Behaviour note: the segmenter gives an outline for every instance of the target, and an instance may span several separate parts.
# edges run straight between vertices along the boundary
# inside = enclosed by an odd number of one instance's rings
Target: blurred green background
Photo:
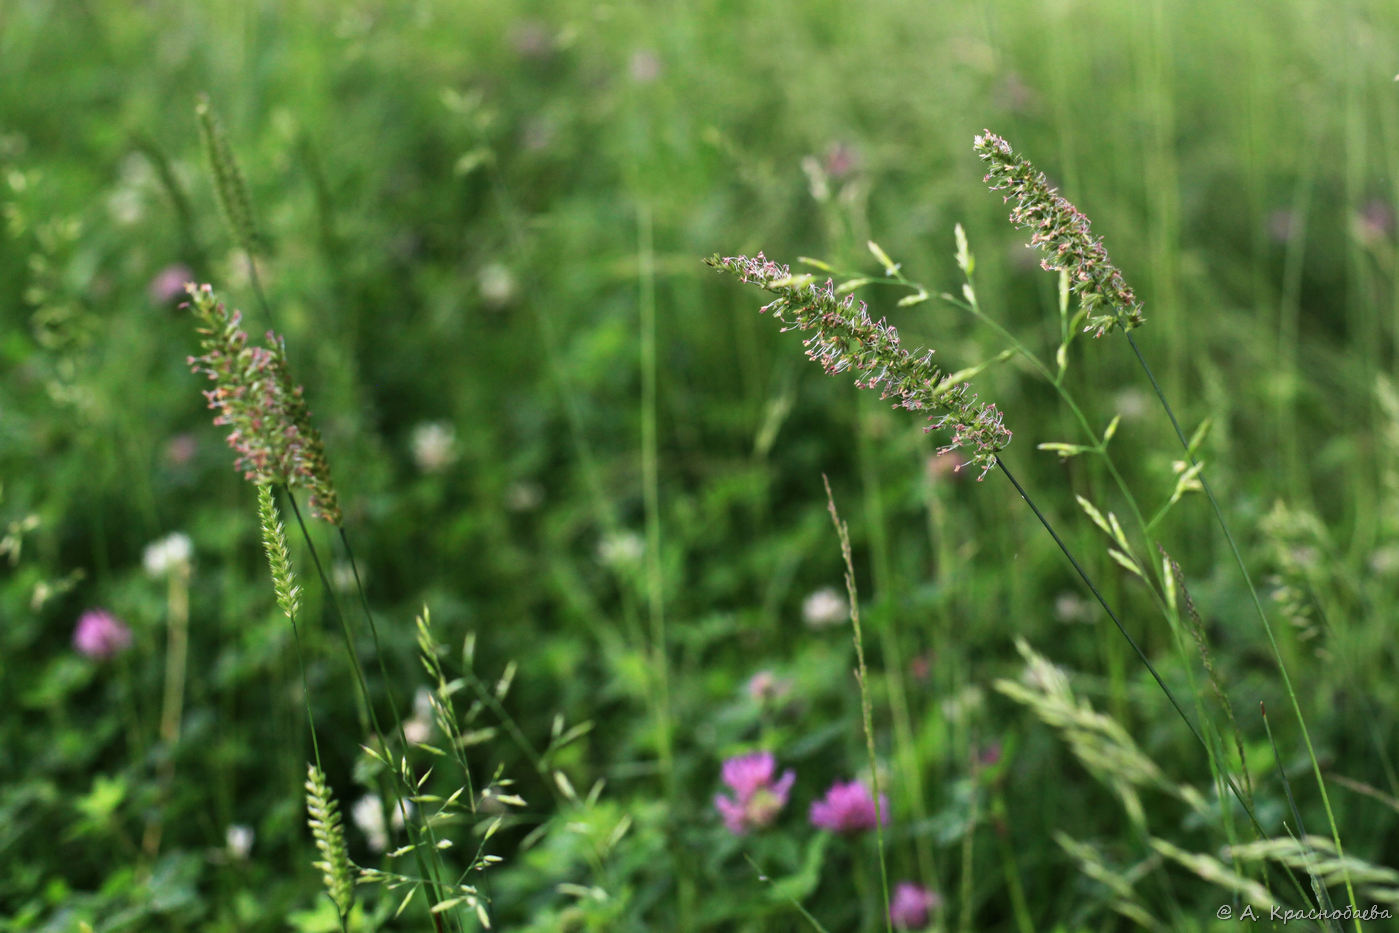
[[[1204,761],[1118,642],[1081,606],[1067,568],[1001,478],[947,474],[917,421],[821,373],[756,309],[763,299],[701,266],[711,252],[819,257],[844,270],[879,271],[865,244],[872,238],[933,292],[958,292],[952,225],[968,230],[983,307],[1034,349],[1053,355],[1056,288],[982,182],[971,139],[985,127],[1005,136],[1086,212],[1147,306],[1141,343],[1189,427],[1213,419],[1204,455],[1251,562],[1281,597],[1283,647],[1325,769],[1395,797],[1399,429],[1376,388],[1396,363],[1395,182],[1399,158],[1399,7],[1383,2],[749,2],[60,3],[0,0],[0,530],[7,535],[0,589],[0,910],[7,930],[328,929],[300,801],[308,743],[290,631],[273,605],[252,504],[185,362],[198,344],[168,283],[209,280],[258,333],[276,327],[321,428],[403,716],[420,680],[412,621],[424,604],[453,652],[472,631],[482,678],[518,664],[507,712],[541,746],[556,715],[595,725],[556,762],[580,789],[606,779],[596,821],[634,820],[598,875],[565,843],[519,848],[549,814],[550,781],[508,740],[480,747],[482,776],[501,765],[534,807],[500,839],[507,862],[482,882],[505,929],[800,929],[801,919],[740,855],[747,851],[831,930],[883,929],[872,840],[815,845],[804,811],[830,782],[859,774],[864,752],[848,628],[812,626],[804,602],[842,579],[821,474],[851,525],[870,656],[877,743],[891,787],[890,872],[942,891],[946,929],[1017,929],[1007,879],[1017,876],[1035,930],[1117,929],[1113,892],[1080,874],[1051,834],[1098,840],[1121,867],[1152,856],[1054,735],[990,687],[1019,670],[1014,635],[1082,675],[1077,688],[1123,721],[1173,779],[1208,786]],[[1116,572],[1071,493],[1117,508],[1098,468],[1034,450],[1036,443],[1078,439],[1049,388],[1013,363],[977,380],[1017,435],[1006,457],[1065,526],[1176,683],[1187,676],[1143,594]],[[1190,580],[1253,752],[1273,759],[1253,707],[1285,708],[1280,686],[1206,508],[1192,497],[1165,531]],[[1097,424],[1124,415],[1115,450],[1145,502],[1169,496],[1178,452],[1120,345],[1077,344],[1071,380]],[[324,593],[297,543],[307,593],[308,680],[332,782],[349,808],[362,734]],[[145,547],[175,530],[193,539],[189,666],[181,741],[171,750],[158,737],[169,592],[141,568]],[[759,839],[729,838],[712,810],[722,758],[761,745],[800,774],[782,823]],[[274,319],[261,310],[208,178],[193,113],[206,92],[240,161],[268,247],[258,267]],[[1001,350],[995,335],[946,302],[897,309],[892,292],[871,290],[871,308],[955,370]],[[1398,861],[1395,810],[1357,791],[1332,791],[1347,850],[1382,865]],[[1208,928],[1216,895],[1187,872],[1155,868],[1141,896],[1171,929]],[[97,605],[131,625],[134,650],[103,665],[72,652],[72,625]],[[1153,800],[1164,834],[1212,852],[1221,840]],[[1286,772],[1308,780],[1295,722],[1273,718]],[[1315,520],[1290,539],[1262,522],[1278,499]],[[788,685],[782,703],[754,701],[744,684],[767,669]],[[608,906],[579,908],[561,882],[605,887]],[[1278,828],[1285,806],[1275,779],[1259,804]],[[229,852],[230,824],[256,831],[249,856]],[[1309,784],[1298,795],[1314,832],[1325,824]],[[340,543],[317,531],[320,549],[344,575]],[[165,825],[158,853],[140,845],[153,818]],[[989,777],[974,764],[993,745],[1004,755]]]

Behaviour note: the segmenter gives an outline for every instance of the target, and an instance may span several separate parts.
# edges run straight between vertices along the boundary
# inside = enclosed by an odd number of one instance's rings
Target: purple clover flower
[[[767,750],[728,759],[722,767],[722,779],[734,792],[733,798],[716,794],[714,802],[730,832],[739,835],[770,825],[787,802],[789,792],[795,780],[795,773],[790,768],[774,782],[776,763],[773,755]]]
[[[194,280],[194,273],[189,267],[183,264],[168,265],[158,272],[148,285],[148,295],[153,304],[169,305],[186,293],[186,284]]]
[[[761,670],[753,675],[746,684],[746,691],[750,699],[763,706],[779,706],[788,698],[792,690],[792,682],[788,679],[778,677],[772,670]]]
[[[82,614],[74,630],[73,645],[83,655],[96,660],[106,660],[128,649],[132,642],[132,634],[129,628],[112,614],[103,609],[90,609]]]
[[[928,925],[931,912],[941,906],[941,898],[937,893],[911,882],[900,882],[895,888],[889,910],[890,921],[895,928],[905,930],[921,930]]]
[[[877,822],[887,825],[889,821],[889,808],[887,796],[880,793],[877,819],[875,800],[866,786],[857,780],[846,783],[837,782],[829,789],[823,799],[812,803],[810,810],[810,822],[816,827],[844,834],[851,834],[875,828]]]

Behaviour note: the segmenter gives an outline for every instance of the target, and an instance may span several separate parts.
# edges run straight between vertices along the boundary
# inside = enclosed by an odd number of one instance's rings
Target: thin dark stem
[[[334,594],[333,588],[294,496],[287,496],[325,592],[331,596],[331,603],[340,622],[346,649],[375,737],[381,747],[376,751],[387,759],[388,746],[372,702],[365,677],[354,646],[348,621]],[[424,860],[418,846],[413,846],[413,854],[423,876],[430,879],[429,895],[434,903],[442,901],[442,883]],[[442,919],[440,913],[431,913],[435,930],[442,933]],[[430,825],[424,819],[424,832],[431,841],[434,834]],[[406,782],[406,775],[389,765],[398,780]],[[403,796],[395,792],[394,800],[401,800]],[[409,786],[409,794],[415,793],[415,789]],[[375,642],[377,654],[378,643],[376,634]],[[344,532],[341,528],[341,536],[344,541]],[[405,812],[405,824],[409,821]],[[400,721],[399,730],[401,736],[402,730]]]
[[[293,634],[294,646],[303,689],[303,697],[313,749],[313,754],[317,768],[324,773],[318,743],[316,728],[310,700],[310,694],[299,630],[294,613],[288,617]],[[281,486],[288,499],[292,498],[290,490],[287,486]]]
[[[1008,479],[1065,556],[1075,571],[1155,680],[1176,712],[1208,756],[1209,747],[1200,731],[1187,715],[1152,663],[1109,605],[1092,580],[1073,555],[1042,512],[1037,507],[1024,488],[1007,468],[1003,460],[996,455],[995,464]],[[1254,811],[1230,775],[1221,771],[1221,776],[1243,809],[1260,838],[1268,838]],[[1306,893],[1290,869],[1283,867],[1302,899],[1307,900]]]
[[[1265,705],[1260,701],[1260,715],[1273,752],[1275,769],[1283,787],[1290,811],[1297,827],[1297,839],[1308,861],[1308,872],[1313,880],[1313,887],[1328,913],[1334,913],[1334,908],[1325,885],[1321,883],[1310,866],[1310,847],[1305,844],[1307,833],[1288,778],[1282,764],[1282,758],[1270,726]]]
[[[1253,606],[1271,647],[1278,671],[1300,729],[1337,852],[1342,861],[1345,883],[1350,904],[1353,910],[1356,905],[1353,883],[1344,862],[1344,853],[1336,821],[1320,766],[1302,710],[1271,625],[1250,573],[1218,502],[1201,469],[1197,477],[1214,513],[1249,592]],[[1126,333],[1128,342],[1141,368],[1148,378],[1191,465],[1198,466],[1198,462],[1164,392],[1132,335],[1129,329]],[[1354,923],[1358,933],[1360,926],[1358,917]]]
[[[1003,461],[997,456],[996,463],[1053,539],[1079,576],[1160,687],[1173,707],[1202,746],[1209,750],[1204,738],[1182,708],[1171,691],[1131,634],[1126,629],[1086,572],[1077,561],[1047,519],[1034,503],[1021,485],[1010,472]]]
[[[249,281],[257,299],[269,323],[269,327],[274,330],[278,330],[273,313],[262,286],[255,255],[245,248],[244,252],[249,272]]]

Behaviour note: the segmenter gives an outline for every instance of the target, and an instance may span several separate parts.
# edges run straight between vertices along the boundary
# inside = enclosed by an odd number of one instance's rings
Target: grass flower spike
[[[1008,190],[1005,200],[1016,200],[1009,217],[1013,224],[1033,230],[1030,244],[1043,252],[1042,268],[1069,273],[1072,291],[1077,294],[1087,315],[1085,331],[1093,331],[1097,338],[1117,327],[1128,330],[1144,324],[1142,305],[1112,262],[1101,238],[1093,235],[1089,219],[1048,184],[1046,177],[1028,161],[1016,155],[1006,140],[986,130],[975,138],[974,149],[989,168],[984,180],[992,190]]]
[[[312,865],[322,872],[324,885],[342,919],[348,915],[354,899],[354,880],[337,803],[325,780],[324,774],[314,765],[308,765],[308,776],[305,784],[308,824],[312,831],[320,859]]]
[[[204,393],[216,415],[213,423],[231,427],[227,442],[239,454],[235,464],[249,481],[259,485],[275,483],[309,488],[312,513],[338,527],[341,515],[319,432],[313,427],[301,387],[293,385],[288,371],[282,338],[268,331],[265,347],[249,347],[246,333],[240,328],[241,312],[229,310],[217,300],[210,285],[188,286],[191,308],[200,321],[202,355],[188,360],[193,372],[206,374],[217,385]]]
[[[981,478],[995,465],[996,454],[1010,443],[1012,433],[1002,424],[1002,415],[993,404],[979,404],[967,383],[953,385],[933,362],[931,349],[916,354],[902,348],[896,329],[884,320],[871,320],[864,302],[857,302],[852,294],[840,299],[831,280],[822,285],[792,277],[788,267],[768,261],[761,252],[755,257],[711,257],[706,264],[729,272],[779,296],[759,311],[770,312],[790,329],[816,332],[804,341],[807,356],[833,375],[849,370],[856,374],[856,387],[881,390],[881,398],[896,398],[895,408],[930,412],[931,429],[948,428],[953,436],[941,452],[961,450],[981,468]]]
[[[289,619],[295,620],[300,606],[300,587],[296,582],[283,527],[271,487],[265,484],[257,486],[259,520],[264,546],[273,580],[278,606]]]

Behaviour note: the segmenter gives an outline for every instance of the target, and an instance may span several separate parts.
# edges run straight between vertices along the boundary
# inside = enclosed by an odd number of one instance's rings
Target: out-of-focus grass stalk
[[[184,562],[176,562],[167,573],[167,640],[162,708],[158,733],[162,746],[158,777],[160,802],[145,829],[142,845],[144,856],[153,860],[159,851],[164,821],[164,810],[168,803],[175,775],[175,759],[180,737],[188,659],[189,588],[190,566]]]
[[[853,639],[857,658],[856,674],[861,704],[862,721],[870,771],[870,788],[874,806],[876,839],[886,930],[892,930],[889,908],[890,900],[883,827],[887,814],[882,812],[879,776],[872,721],[872,706],[865,659],[857,589],[848,529],[838,514],[828,479],[823,475],[823,483],[827,494],[828,508],[839,541],[845,572],[845,583],[849,600]]]

